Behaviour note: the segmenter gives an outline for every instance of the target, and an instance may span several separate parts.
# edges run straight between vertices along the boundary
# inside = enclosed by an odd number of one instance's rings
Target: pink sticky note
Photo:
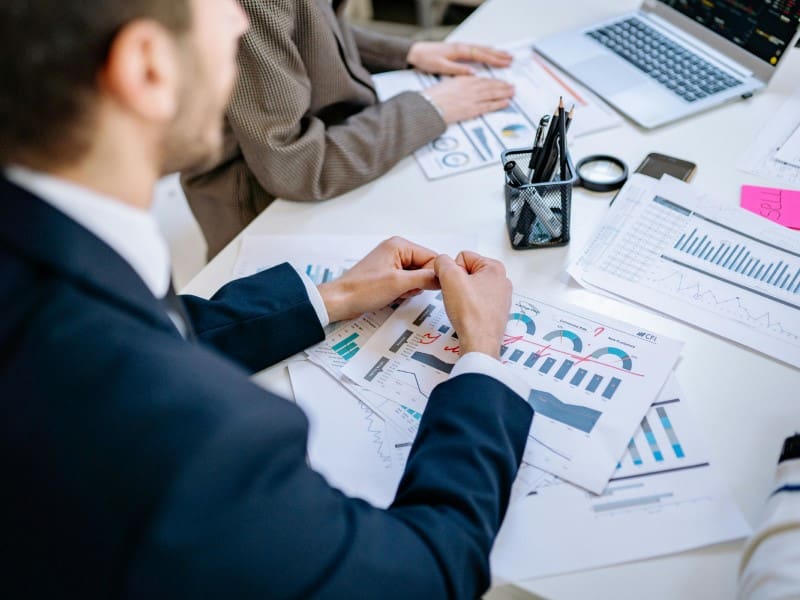
[[[784,226],[794,229],[800,229],[800,191],[796,191],[772,188],[744,185],[741,191],[741,207],[747,210]]]

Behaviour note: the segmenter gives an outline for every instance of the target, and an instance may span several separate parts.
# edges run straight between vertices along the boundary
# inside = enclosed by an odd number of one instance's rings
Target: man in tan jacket
[[[500,67],[510,64],[510,55],[484,47],[462,44],[417,42],[375,34],[350,26],[343,16],[346,0],[239,0],[251,19],[251,28],[242,41],[239,56],[240,76],[227,116],[225,145],[222,160],[205,169],[182,174],[182,183],[192,209],[207,239],[209,258],[216,254],[277,197],[304,201],[328,199],[351,190],[382,175],[404,157],[443,134],[447,125],[507,106],[514,88],[503,82],[474,77],[467,61],[481,62]],[[456,75],[422,93],[402,93],[385,102],[379,102],[369,73],[410,67],[435,74]]]

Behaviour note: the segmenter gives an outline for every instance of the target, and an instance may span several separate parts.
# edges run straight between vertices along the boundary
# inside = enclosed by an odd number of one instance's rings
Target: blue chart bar
[[[621,382],[621,380],[615,377],[612,377],[602,394],[603,397],[607,399],[611,399],[618,388]]]
[[[576,386],[580,385],[587,373],[586,369],[579,368],[573,377],[570,382],[571,385]]]
[[[659,447],[656,439],[646,417],[642,421],[641,426],[649,445],[651,451],[655,460],[659,463],[664,461],[663,455]]]
[[[635,443],[633,439],[631,439],[628,446],[628,450],[631,455],[632,460],[634,465],[639,466],[643,464],[641,456]]]
[[[390,352],[397,353],[401,349],[403,345],[407,343],[409,339],[413,336],[413,332],[409,330],[405,330],[403,334],[398,338],[390,348]]]
[[[411,357],[414,360],[427,365],[444,373],[450,373],[455,365],[444,361],[433,355],[421,352],[414,352]]]
[[[657,412],[675,454],[677,458],[684,458],[685,454],[672,425],[664,407],[657,407]]]
[[[525,367],[530,368],[534,366],[534,365],[540,357],[541,356],[536,353],[531,353],[531,355],[526,360],[524,364]]]
[[[508,350],[508,346],[502,345],[500,351],[500,356],[503,357]]]
[[[574,362],[566,359],[556,373],[555,378],[562,381],[574,364]]]
[[[405,412],[416,420],[421,420],[422,415],[419,412],[412,409],[402,404],[400,405],[404,412]]]
[[[564,403],[551,394],[537,390],[531,390],[528,401],[536,413],[560,422],[586,433],[590,433],[602,415],[599,411],[586,407]]]
[[[444,325],[440,327],[438,331],[443,334],[447,334],[449,330],[449,327],[445,325]]]
[[[599,375],[594,375],[587,386],[586,390],[589,392],[596,392],[603,379],[603,377]]]
[[[736,273],[744,277],[794,293],[800,293],[800,266],[796,263],[792,265],[783,260],[771,261],[763,256],[759,257],[745,244],[733,244],[723,242],[716,246],[705,234],[701,237],[696,227],[690,234],[683,234],[673,246],[676,250]]]
[[[513,353],[512,353],[509,359],[512,362],[518,362],[521,357],[523,356],[524,352],[521,350],[516,349]]]
[[[545,374],[548,373],[553,366],[555,364],[556,360],[552,358],[547,358],[540,369],[539,370],[540,372]]]

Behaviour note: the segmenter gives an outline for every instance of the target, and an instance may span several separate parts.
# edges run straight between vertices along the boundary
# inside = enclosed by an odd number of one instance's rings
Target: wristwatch
[[[784,461],[800,458],[800,433],[796,433],[796,434],[786,439],[783,445],[782,451],[778,462],[779,464]]]

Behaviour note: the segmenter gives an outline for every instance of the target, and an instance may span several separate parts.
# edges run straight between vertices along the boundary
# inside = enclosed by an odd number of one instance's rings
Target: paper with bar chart
[[[570,306],[558,306],[515,293],[501,356],[507,367],[516,371],[527,384],[521,392],[536,411],[525,456],[527,462],[579,485],[598,492],[604,488],[637,425],[664,383],[679,355],[681,344],[668,338]],[[419,413],[423,412],[433,388],[448,377],[460,352],[458,337],[447,318],[440,294],[429,292],[407,301],[393,313],[342,371],[355,384]]]
[[[621,123],[620,117],[594,95],[549,64],[532,50],[529,40],[512,44],[506,49],[515,57],[512,65],[505,69],[496,69],[474,64],[478,76],[502,79],[515,85],[516,94],[510,106],[505,109],[450,126],[444,134],[415,153],[416,159],[428,179],[437,179],[461,173],[499,162],[501,151],[527,147],[532,144],[538,122],[543,115],[552,113],[562,95],[568,106],[576,105],[576,115],[571,127],[570,136],[577,136],[614,127]],[[379,74],[373,77],[380,99],[385,100],[402,92],[424,90],[439,82],[437,77],[414,71],[404,70]]]
[[[491,559],[493,574],[511,582],[638,560],[746,537],[750,529],[717,471],[710,463],[709,454],[673,375],[641,423],[606,489],[599,495],[590,494],[553,476],[529,466],[524,466],[515,483],[516,497],[512,502],[494,547]]]
[[[800,367],[800,235],[743,210],[721,210],[702,198],[692,186],[671,178],[664,178],[641,200],[612,208],[609,218],[613,223],[603,236],[596,236],[584,255],[579,269],[569,269],[580,282],[632,300],[748,346],[796,367]],[[616,214],[625,209],[626,215]]]

